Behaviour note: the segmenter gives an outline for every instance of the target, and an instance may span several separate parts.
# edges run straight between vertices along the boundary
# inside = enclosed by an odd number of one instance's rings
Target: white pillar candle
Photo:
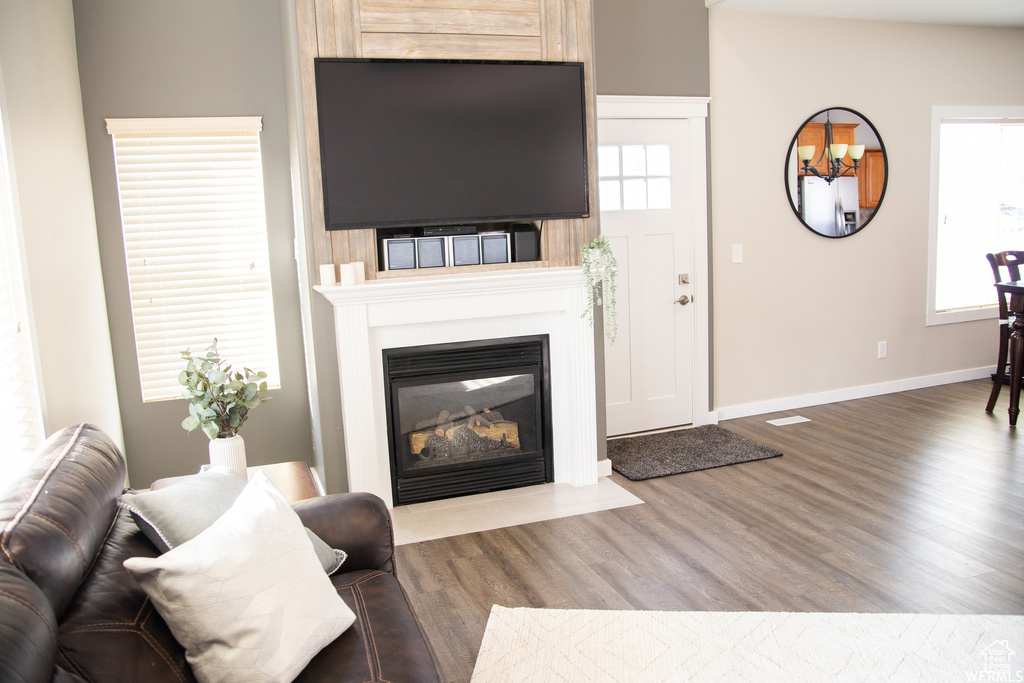
[[[337,281],[336,276],[335,264],[332,263],[328,264],[323,264],[319,266],[320,274],[320,284],[325,286],[336,284]]]
[[[356,285],[356,278],[355,269],[353,268],[351,263],[347,264],[342,264],[339,266],[340,274],[340,284],[344,286]]]

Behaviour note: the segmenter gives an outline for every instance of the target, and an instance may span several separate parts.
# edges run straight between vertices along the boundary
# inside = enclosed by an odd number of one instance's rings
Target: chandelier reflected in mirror
[[[811,174],[825,180],[830,184],[837,178],[847,176],[856,176],[859,166],[859,162],[865,152],[865,144],[848,144],[835,142],[833,127],[827,112],[824,126],[824,142],[822,151],[818,158],[814,159],[817,150],[815,145],[797,146],[797,157],[803,164],[803,175]],[[822,173],[817,169],[827,155],[827,173]],[[843,161],[847,156],[851,160],[852,164]]]

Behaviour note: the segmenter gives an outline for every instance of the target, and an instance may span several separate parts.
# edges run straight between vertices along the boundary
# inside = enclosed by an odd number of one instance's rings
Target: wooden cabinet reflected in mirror
[[[807,228],[819,235],[831,238],[848,237],[860,231],[872,220],[883,200],[887,183],[888,168],[886,152],[880,136],[871,122],[858,112],[844,107],[833,107],[815,113],[802,124],[795,134],[788,151],[785,180],[789,201],[795,214]]]

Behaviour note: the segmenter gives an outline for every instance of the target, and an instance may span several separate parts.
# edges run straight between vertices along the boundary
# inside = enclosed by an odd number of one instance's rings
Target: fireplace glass
[[[550,427],[546,336],[385,350],[385,360],[388,376],[388,416],[393,480],[396,505],[551,481]]]
[[[535,403],[534,376],[521,374],[498,377],[485,377],[460,381],[401,387],[396,391],[399,413],[402,417],[400,437],[403,446],[404,470],[410,470],[467,462],[536,450]]]

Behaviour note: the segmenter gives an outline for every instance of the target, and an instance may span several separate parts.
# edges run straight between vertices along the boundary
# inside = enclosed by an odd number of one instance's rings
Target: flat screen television
[[[486,61],[317,58],[315,67],[326,229],[330,230],[473,224],[527,220],[589,217],[583,64],[567,62]]]

